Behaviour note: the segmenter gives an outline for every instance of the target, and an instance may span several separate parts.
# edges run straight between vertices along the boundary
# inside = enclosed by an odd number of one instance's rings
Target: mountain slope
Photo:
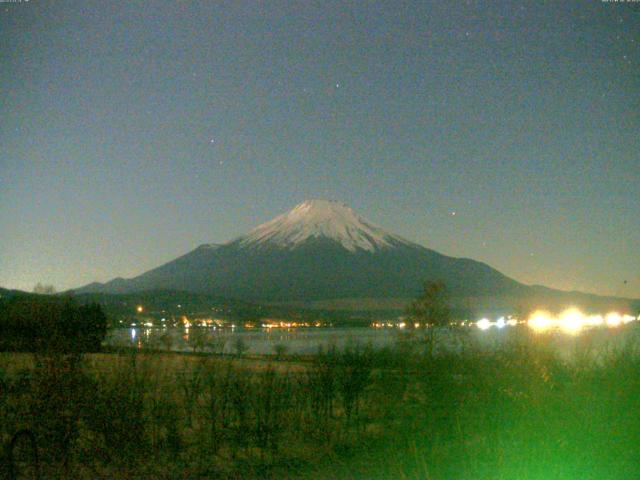
[[[212,294],[217,296],[257,302],[310,302],[334,299],[404,299],[414,297],[425,280],[441,280],[445,282],[452,296],[469,302],[500,298],[513,304],[521,304],[524,298],[550,298],[559,302],[569,301],[569,293],[523,285],[483,263],[469,259],[449,257],[391,234],[363,219],[342,203],[314,200],[300,204],[290,211],[259,226],[244,236],[223,245],[205,244],[174,260],[129,280],[118,278],[104,284],[90,284],[76,292],[126,293],[160,289]]]
[[[168,263],[129,280],[117,279],[105,284],[93,284],[78,291],[119,293],[155,289],[169,289],[213,293],[217,295],[262,301],[313,300],[337,298],[378,297],[382,298],[414,296],[424,280],[430,278],[444,280],[454,294],[481,295],[498,291],[513,294],[522,290],[524,286],[484,264],[471,260],[448,257],[393,235],[363,219],[343,204],[320,200],[301,203],[291,211],[255,228],[249,234],[224,245],[204,245]]]

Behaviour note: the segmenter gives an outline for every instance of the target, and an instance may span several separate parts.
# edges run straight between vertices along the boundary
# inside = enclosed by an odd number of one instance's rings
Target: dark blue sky
[[[0,286],[29,289],[38,281],[63,289],[114,277],[136,275],[205,243],[227,241],[308,198],[337,198],[388,230],[446,254],[482,260],[522,282],[640,298],[640,3],[572,2],[242,2],[34,1],[0,4]]]

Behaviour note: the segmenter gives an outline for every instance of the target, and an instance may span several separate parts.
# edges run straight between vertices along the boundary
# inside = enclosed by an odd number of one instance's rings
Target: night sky
[[[104,1],[52,2],[36,0],[8,3],[0,4],[0,287],[31,290],[36,282],[50,283],[60,290],[119,276],[130,277],[177,257],[203,243],[223,243],[309,198],[338,199],[383,228],[445,254],[480,259],[521,282],[640,298],[640,3],[574,2],[314,2]]]

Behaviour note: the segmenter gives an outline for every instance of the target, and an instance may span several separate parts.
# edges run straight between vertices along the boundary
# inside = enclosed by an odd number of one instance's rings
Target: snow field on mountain
[[[292,210],[269,221],[257,227],[246,236],[241,239],[241,245],[250,247],[268,244],[274,244],[283,247],[294,248],[312,238],[328,238],[339,243],[348,250],[353,252],[359,249],[372,252],[379,249],[389,248],[398,243],[407,244],[406,240],[391,234],[361,218],[353,210],[342,203],[324,200],[310,200],[296,206]]]

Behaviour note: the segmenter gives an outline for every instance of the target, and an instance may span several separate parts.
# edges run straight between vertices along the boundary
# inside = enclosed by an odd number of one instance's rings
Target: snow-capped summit
[[[361,249],[370,252],[391,247],[398,244],[408,244],[406,240],[391,234],[365,220],[356,214],[351,208],[340,202],[324,200],[309,200],[298,205],[288,212],[277,217],[270,221],[258,226],[247,235],[240,239],[240,245],[250,247],[268,245],[275,245],[287,248],[294,248],[312,238],[325,238],[335,241],[351,252]]]

